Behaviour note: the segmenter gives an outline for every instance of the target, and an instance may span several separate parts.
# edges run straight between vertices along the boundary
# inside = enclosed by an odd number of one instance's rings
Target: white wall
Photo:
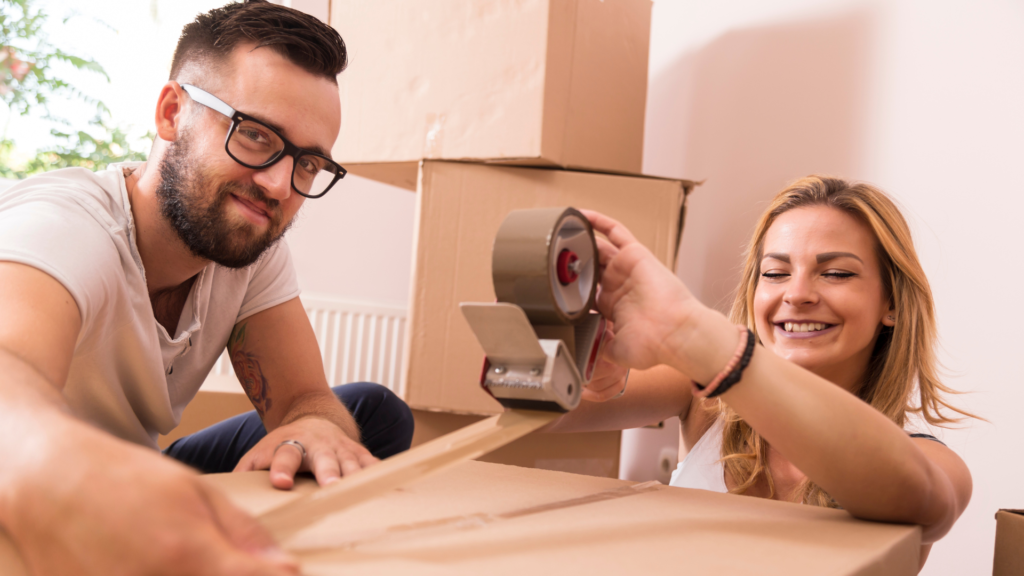
[[[415,194],[406,190],[365,179],[349,174],[324,197],[306,201],[287,237],[296,267],[300,288],[305,292],[340,296],[351,301],[401,307],[407,307],[411,271]]]
[[[899,198],[913,227],[917,246],[935,293],[948,384],[967,393],[955,401],[990,420],[940,434],[968,462],[976,482],[972,504],[950,535],[936,546],[923,573],[935,576],[991,573],[996,508],[1024,506],[1020,441],[1024,425],[1016,413],[1024,408],[1024,383],[1016,359],[1022,343],[1020,293],[1024,261],[1018,250],[1024,190],[1017,173],[1024,154],[1024,5],[1006,0],[952,1],[744,0],[656,0],[654,13],[645,158],[645,172],[708,180],[693,196],[678,272],[705,303],[725,309],[738,279],[739,254],[767,200],[789,180],[818,171],[872,182]]]

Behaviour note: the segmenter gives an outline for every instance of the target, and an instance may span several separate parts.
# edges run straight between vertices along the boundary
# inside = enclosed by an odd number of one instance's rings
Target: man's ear
[[[162,140],[169,142],[176,140],[185,117],[183,110],[183,105],[185,98],[185,93],[177,81],[169,81],[162,87],[158,100],[156,111],[156,134]]]

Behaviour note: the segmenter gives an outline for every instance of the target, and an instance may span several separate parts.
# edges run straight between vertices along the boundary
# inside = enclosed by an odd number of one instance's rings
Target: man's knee
[[[358,382],[337,386],[332,389],[336,395],[346,406],[352,414],[360,428],[363,442],[372,453],[380,459],[408,449],[411,444],[414,428],[413,415],[407,404],[389,389],[381,385],[368,382]]]

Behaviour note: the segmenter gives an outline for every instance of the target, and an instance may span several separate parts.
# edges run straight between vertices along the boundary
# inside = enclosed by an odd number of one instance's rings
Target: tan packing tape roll
[[[523,309],[532,324],[561,325],[576,324],[583,320],[593,306],[599,277],[596,243],[590,223],[583,214],[573,208],[547,208],[513,211],[507,216],[497,233],[492,254],[492,276],[495,291],[498,301],[515,304]]]

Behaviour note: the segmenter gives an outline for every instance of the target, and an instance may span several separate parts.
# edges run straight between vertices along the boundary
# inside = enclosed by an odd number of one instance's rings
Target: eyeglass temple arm
[[[182,88],[188,93],[193,100],[218,112],[230,118],[235,114],[235,110],[221,100],[209,93],[192,85],[182,84]]]

